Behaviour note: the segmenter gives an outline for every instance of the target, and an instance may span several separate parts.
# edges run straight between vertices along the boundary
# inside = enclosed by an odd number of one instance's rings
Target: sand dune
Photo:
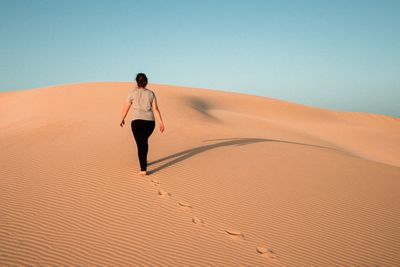
[[[67,85],[4,93],[0,93],[0,266],[88,266],[378,266],[400,266],[400,119],[382,115],[331,111],[263,97],[209,90],[152,84],[148,87],[156,92],[167,130],[162,134],[156,129],[150,140],[149,166],[150,175],[144,178],[136,175],[139,166],[128,119],[125,128],[119,128],[119,118],[122,105],[132,84],[100,82]]]

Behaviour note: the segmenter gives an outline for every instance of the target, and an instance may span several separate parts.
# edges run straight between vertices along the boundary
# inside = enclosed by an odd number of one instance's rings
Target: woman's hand
[[[163,132],[165,128],[163,123],[161,123],[159,127],[161,134]]]
[[[124,119],[123,119],[120,124],[121,127],[123,127],[125,123]]]

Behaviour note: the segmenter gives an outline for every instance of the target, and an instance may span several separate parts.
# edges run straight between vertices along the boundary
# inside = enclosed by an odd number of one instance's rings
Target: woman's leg
[[[134,120],[131,124],[132,130],[137,146],[138,152],[138,156],[140,164],[141,171],[144,172],[147,170],[147,165],[148,143],[148,139],[152,133],[154,129],[155,125],[155,121],[138,120]]]
[[[148,140],[154,130],[155,126],[155,122],[153,121],[145,121],[143,129],[144,135],[143,133],[142,148],[142,153],[140,163],[141,167],[141,171],[146,171],[147,169],[147,164],[148,146]]]
[[[143,120],[135,120],[131,122],[132,132],[137,145],[137,150],[140,167],[142,171],[145,171],[145,167],[144,160],[144,143],[145,143],[144,139],[145,133],[144,129]]]

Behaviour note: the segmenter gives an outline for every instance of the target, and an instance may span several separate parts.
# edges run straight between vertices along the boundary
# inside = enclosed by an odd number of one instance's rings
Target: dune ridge
[[[190,266],[400,266],[400,234],[399,190],[400,186],[400,119],[383,115],[327,110],[264,97],[202,89],[155,84],[147,86],[156,93],[166,126],[166,132],[162,134],[156,129],[150,140],[149,164],[150,176],[137,177],[138,163],[128,118],[124,128],[119,128],[119,117],[122,105],[132,84],[124,82],[97,82],[65,85],[4,93],[0,93],[0,204],[0,266],[30,265],[45,266],[49,265]]]

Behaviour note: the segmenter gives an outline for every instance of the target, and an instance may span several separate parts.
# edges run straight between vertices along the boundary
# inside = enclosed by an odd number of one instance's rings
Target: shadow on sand
[[[199,146],[179,152],[173,154],[154,161],[148,163],[148,167],[149,166],[171,159],[172,160],[161,165],[152,170],[148,170],[148,174],[152,174],[157,172],[163,169],[171,166],[195,155],[206,151],[220,147],[227,146],[238,146],[251,144],[255,143],[266,142],[279,142],[292,144],[309,146],[327,149],[331,149],[336,150],[335,148],[321,146],[317,145],[301,143],[282,140],[269,139],[259,138],[231,138],[227,139],[221,139],[205,140],[202,142],[221,141],[221,142]]]

